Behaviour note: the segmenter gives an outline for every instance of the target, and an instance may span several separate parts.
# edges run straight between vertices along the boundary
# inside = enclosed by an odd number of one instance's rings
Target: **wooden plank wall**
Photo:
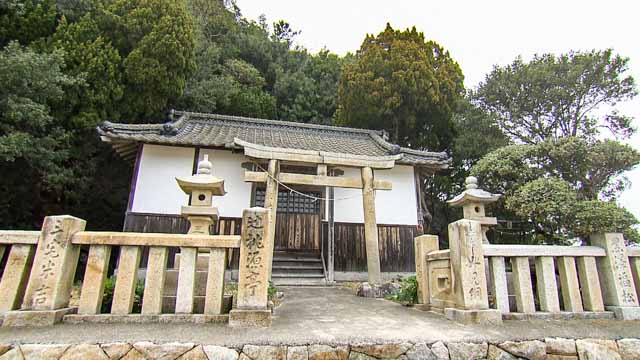
[[[378,225],[381,271],[386,272],[415,272],[414,243],[413,239],[420,234],[416,226],[412,225]],[[336,222],[334,226],[335,232],[335,271],[353,271],[362,272],[367,270],[365,241],[364,236],[364,225],[356,223],[340,223]],[[328,224],[323,222],[323,238],[326,239]]]
[[[154,214],[129,212],[125,215],[125,219],[123,231],[127,232],[158,233],[186,234],[189,226],[187,219],[179,215]],[[241,218],[223,217],[213,224],[212,228],[213,234],[232,235],[241,233]],[[239,256],[238,251],[234,251],[230,260],[230,266],[237,268]],[[173,267],[174,255],[179,252],[179,248],[171,248],[169,256],[169,266]],[[141,266],[146,268],[146,263],[148,256],[148,249],[145,248],[141,260]]]
[[[381,270],[387,272],[415,272],[414,247],[413,241],[414,237],[420,235],[416,227],[412,225],[378,225],[381,260]],[[335,222],[335,271],[366,271],[366,253],[364,237],[364,225],[355,223],[341,223]],[[127,213],[123,231],[171,233],[186,233],[188,229],[188,221],[178,215]],[[241,228],[241,218],[221,218],[219,222],[214,224],[214,234],[240,234]],[[327,237],[327,222],[322,222],[322,244],[307,244],[319,250],[322,245],[326,250]],[[234,251],[230,261],[230,267],[237,269],[238,263],[238,251]],[[177,249],[172,249],[169,265],[173,265],[173,255],[177,253]],[[142,260],[146,262],[146,254]]]
[[[275,246],[276,250],[297,251],[320,251],[321,241],[322,241],[319,226],[321,220],[319,214],[285,213],[277,213],[276,223]]]

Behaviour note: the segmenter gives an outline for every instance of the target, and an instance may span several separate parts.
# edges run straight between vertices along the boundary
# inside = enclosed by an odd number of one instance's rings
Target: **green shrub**
[[[404,279],[400,281],[400,291],[389,298],[392,300],[404,304],[413,304],[417,303],[418,299],[417,292],[417,283],[416,276],[411,276]]]
[[[277,292],[278,291],[277,286],[276,288],[270,280],[268,290],[268,297],[269,299],[273,299],[273,298]]]
[[[112,304],[116,278],[115,276],[111,276],[106,279],[104,289],[102,302],[101,307],[101,313],[110,313]],[[142,302],[144,289],[144,280],[137,280],[135,288],[135,292],[132,313],[140,313],[141,311]]]

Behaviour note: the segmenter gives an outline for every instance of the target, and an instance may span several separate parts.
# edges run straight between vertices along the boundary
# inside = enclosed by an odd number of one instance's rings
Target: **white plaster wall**
[[[230,151],[210,149],[200,149],[200,160],[203,159],[204,154],[208,154],[213,166],[212,169],[212,175],[225,179],[225,189],[228,193],[223,196],[215,196],[213,199],[214,206],[218,207],[220,216],[225,217],[242,217],[242,210],[250,207],[251,193],[251,183],[244,182],[244,174],[245,170],[240,165],[249,160],[242,154],[235,154]]]
[[[168,214],[180,214],[181,205],[187,205],[188,197],[178,186],[175,177],[180,176],[187,176],[192,174],[195,148],[165,146],[145,144],[143,147],[137,177],[132,207],[133,212]]]
[[[393,186],[391,191],[376,190],[376,220],[378,224],[418,225],[417,216],[414,170],[412,166],[398,165],[391,170],[374,170],[374,179],[391,181]],[[364,220],[363,216],[362,191],[358,189],[352,189],[336,188],[334,193],[335,203],[334,218],[336,222],[349,222],[362,223]],[[345,172],[344,177],[361,177],[360,170],[353,168],[343,168]],[[337,200],[341,198],[349,199]]]

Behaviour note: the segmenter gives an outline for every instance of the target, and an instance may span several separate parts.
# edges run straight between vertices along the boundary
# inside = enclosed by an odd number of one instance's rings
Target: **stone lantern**
[[[463,217],[470,220],[479,221],[481,224],[483,235],[483,242],[488,244],[488,240],[486,233],[491,225],[496,225],[498,220],[494,217],[485,217],[485,205],[496,201],[502,196],[499,194],[493,194],[478,188],[477,183],[477,178],[471,176],[466,178],[465,182],[466,188],[463,192],[447,202],[450,206],[463,208]]]
[[[222,196],[225,194],[224,185],[224,180],[211,175],[212,164],[208,159],[208,155],[204,155],[204,159],[198,163],[197,174],[186,177],[177,177],[176,180],[181,188],[186,194],[191,196],[191,205],[181,207],[181,214],[188,219],[190,226],[188,234],[210,234],[209,230],[212,223],[218,219],[218,209],[212,206],[212,196]]]

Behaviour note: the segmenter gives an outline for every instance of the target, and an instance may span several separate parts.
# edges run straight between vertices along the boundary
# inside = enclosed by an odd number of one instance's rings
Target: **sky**
[[[519,55],[528,60],[535,54],[551,52],[557,54],[570,51],[612,48],[618,53],[630,59],[630,74],[640,83],[640,30],[637,19],[640,3],[629,0],[592,1],[556,0],[517,1],[511,0],[460,1],[344,0],[303,1],[283,0],[273,1],[255,0],[236,0],[245,17],[256,20],[264,13],[270,23],[282,19],[288,21],[294,29],[302,31],[296,42],[313,52],[324,48],[341,55],[358,50],[366,34],[379,34],[388,22],[395,28],[402,29],[414,26],[426,36],[442,45],[460,65],[465,76],[465,87],[470,88],[477,86],[491,70],[494,64],[503,65],[509,64]],[[640,166],[626,174],[633,185],[620,196],[619,203],[634,213],[640,220]],[[634,117],[634,125],[639,132],[626,142],[640,151],[640,95],[634,99],[619,105],[618,109],[624,114]]]

